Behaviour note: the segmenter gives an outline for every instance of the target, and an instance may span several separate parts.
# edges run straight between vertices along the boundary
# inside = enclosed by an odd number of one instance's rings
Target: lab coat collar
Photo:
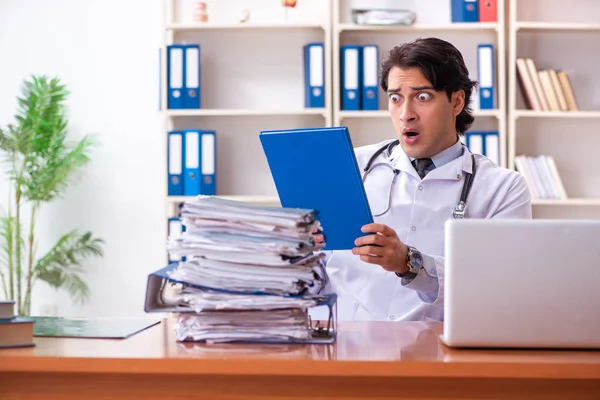
[[[471,154],[467,147],[459,141],[462,154],[462,162],[460,162],[455,159],[447,163],[452,165],[452,167],[435,169],[426,176],[425,179],[429,177],[437,179],[460,179],[463,171],[465,172],[472,173],[472,163]],[[411,159],[405,153],[400,145],[397,145],[392,152],[390,159],[390,163],[395,168],[403,172],[411,175],[420,180],[420,178],[411,162]]]
[[[463,147],[462,149],[462,144],[457,135],[457,140],[453,145],[437,154],[432,157],[432,160],[436,168],[438,168],[450,162],[455,160],[461,156],[464,152]]]

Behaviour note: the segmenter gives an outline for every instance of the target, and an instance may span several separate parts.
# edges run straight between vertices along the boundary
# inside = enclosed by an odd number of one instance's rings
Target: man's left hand
[[[404,273],[408,271],[408,267],[406,261],[408,250],[407,246],[399,239],[395,231],[387,225],[377,223],[373,223],[362,226],[361,230],[366,233],[373,233],[357,238],[355,242],[356,247],[351,250],[353,254],[360,255],[360,259],[365,262],[379,265],[386,270],[392,272]]]

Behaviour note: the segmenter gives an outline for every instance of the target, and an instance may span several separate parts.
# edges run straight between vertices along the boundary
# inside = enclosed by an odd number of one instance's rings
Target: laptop
[[[447,221],[445,233],[445,289],[443,342],[451,347],[522,348],[600,348],[600,224],[600,220],[504,220],[467,219]]]

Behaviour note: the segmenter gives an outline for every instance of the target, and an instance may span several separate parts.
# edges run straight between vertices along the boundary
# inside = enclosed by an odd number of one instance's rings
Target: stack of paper
[[[312,210],[257,206],[213,197],[199,196],[193,200],[186,202],[181,210],[181,219],[186,231],[179,236],[169,238],[168,247],[171,257],[184,259],[167,273],[172,280],[183,284],[177,295],[178,303],[189,307],[191,311],[180,313],[177,328],[177,339],[183,341],[201,341],[220,342],[244,340],[308,340],[311,336],[308,308],[318,305],[324,299],[318,295],[326,277],[321,260],[325,256],[317,251],[323,248],[312,240],[312,232],[319,226],[318,213]]]

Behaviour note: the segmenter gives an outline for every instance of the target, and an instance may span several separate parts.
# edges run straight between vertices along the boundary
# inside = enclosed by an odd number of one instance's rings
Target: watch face
[[[423,260],[421,254],[418,252],[413,252],[410,257],[410,262],[413,268],[416,269],[421,269],[423,264]]]

